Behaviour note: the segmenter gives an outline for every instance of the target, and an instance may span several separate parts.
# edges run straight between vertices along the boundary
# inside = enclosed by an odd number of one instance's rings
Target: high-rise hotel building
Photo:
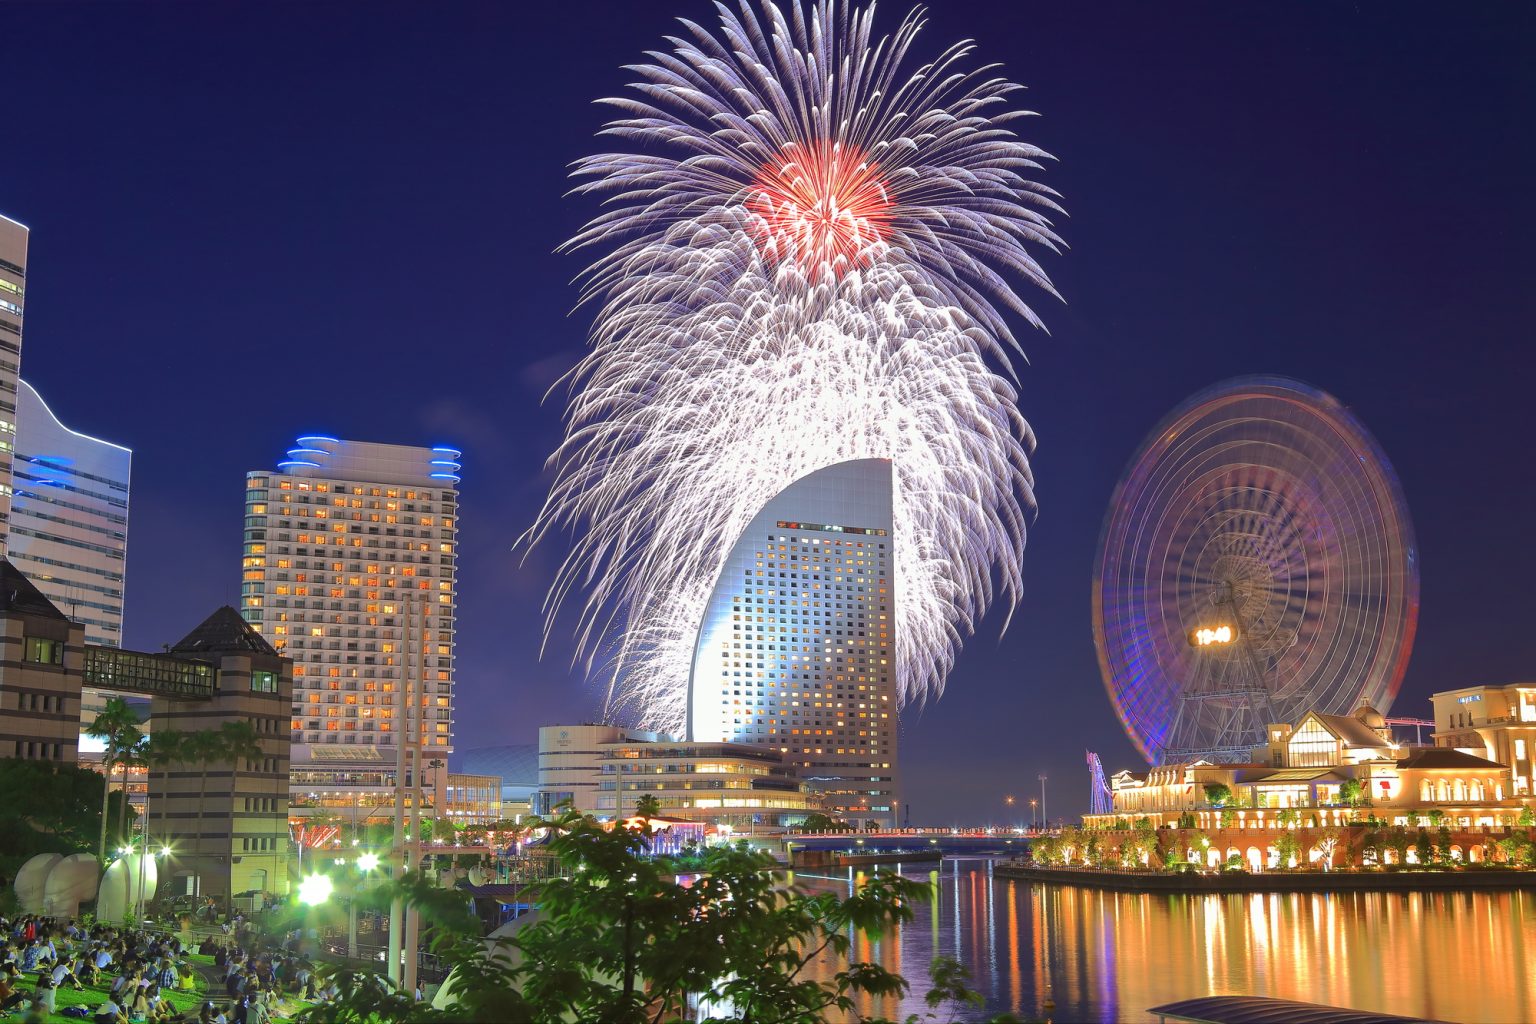
[[[16,432],[16,398],[18,389],[29,228],[0,214],[0,556],[4,556],[7,539],[12,490],[12,457]]]
[[[295,813],[318,807],[363,819],[391,804],[400,735],[396,706],[407,673],[419,665],[425,681],[420,695],[425,764],[445,759],[452,749],[459,452],[453,449],[401,446],[302,436],[274,472],[257,471],[247,474],[241,613],[280,653],[293,660],[291,803]],[[423,785],[447,784],[445,769]]]
[[[700,632],[689,683],[689,740],[754,743],[779,750],[825,802],[828,812],[845,820],[897,824],[897,700],[894,647],[896,582],[892,525],[892,467],[888,460],[868,459],[832,465],[796,481],[763,507],[732,548],[708,604]]]

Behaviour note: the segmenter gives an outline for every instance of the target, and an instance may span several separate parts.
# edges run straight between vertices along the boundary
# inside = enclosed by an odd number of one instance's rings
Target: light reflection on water
[[[1040,1016],[1044,993],[1054,997],[1054,1021],[1146,1021],[1149,1006],[1215,993],[1260,995],[1465,1022],[1536,1021],[1536,948],[1536,895],[1521,892],[1178,895],[1121,893],[1033,884],[994,876],[987,860],[945,860],[931,897],[906,927],[873,943],[857,938],[853,955],[904,973],[914,988],[906,1000],[864,1007],[896,1019],[922,1011],[928,964],[936,951],[965,963],[990,1012],[1011,1011],[1027,1018]],[[798,875],[797,882],[810,888],[847,891],[847,883]],[[921,880],[927,871],[905,872]]]

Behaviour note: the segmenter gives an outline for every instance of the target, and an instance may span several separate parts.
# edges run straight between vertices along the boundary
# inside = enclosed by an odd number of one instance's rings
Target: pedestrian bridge
[[[1027,849],[1031,840],[1046,835],[1057,835],[1056,829],[1050,831],[989,827],[915,828],[864,831],[850,830],[785,835],[781,841],[785,849],[834,851],[842,853],[865,854],[934,851],[947,855],[964,854],[979,855],[1013,855]]]

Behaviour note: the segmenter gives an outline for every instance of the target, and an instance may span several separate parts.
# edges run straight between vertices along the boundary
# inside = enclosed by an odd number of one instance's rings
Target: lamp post
[[[1041,787],[1040,807],[1041,811],[1041,824],[1042,830],[1048,827],[1048,815],[1046,811],[1046,805],[1045,784],[1047,780],[1047,775],[1041,772],[1038,777]]]
[[[1037,814],[1038,804],[1038,800],[1031,798],[1029,802],[1030,806],[1030,821],[1032,829],[1037,827],[1038,821]]]

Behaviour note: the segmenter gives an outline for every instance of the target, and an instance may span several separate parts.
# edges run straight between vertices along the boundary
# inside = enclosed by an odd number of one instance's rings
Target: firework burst
[[[908,60],[924,16],[913,11],[889,37],[874,36],[874,10],[823,5],[719,9],[718,33],[693,24],[634,70],[633,94],[605,101],[621,112],[602,133],[628,148],[579,161],[577,192],[601,196],[606,208],[569,244],[601,250],[588,275],[586,297],[599,304],[590,353],[572,372],[567,439],[551,458],[558,476],[529,540],[568,526],[579,536],[549,595],[550,618],[583,590],[578,641],[589,662],[610,672],[610,709],[651,728],[683,732],[687,685],[701,615],[732,543],[763,504],[796,480],[827,465],[861,457],[892,459],[897,597],[895,637],[899,698],[906,705],[940,693],[960,643],[994,599],[1016,600],[1032,485],[1028,459],[1034,443],[1009,380],[989,366],[1016,345],[1004,317],[1008,310],[1039,326],[1008,277],[1055,292],[1030,247],[1057,248],[1054,193],[1030,178],[1047,154],[1014,136],[1009,96],[1019,89],[986,66],[965,69],[972,45],[960,43],[922,66]]]

